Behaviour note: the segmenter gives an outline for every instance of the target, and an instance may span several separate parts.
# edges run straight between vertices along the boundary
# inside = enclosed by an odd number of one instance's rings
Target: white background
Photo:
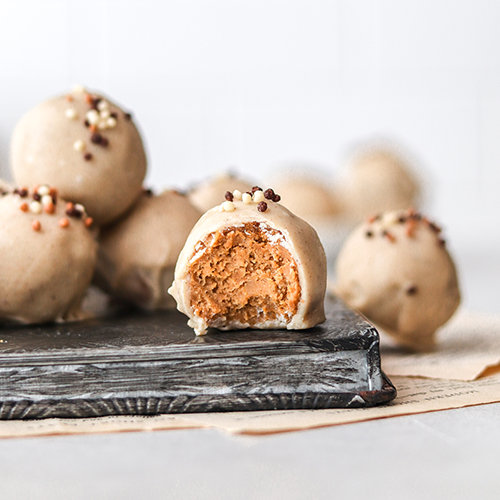
[[[0,172],[8,176],[8,146],[13,128],[23,113],[42,100],[79,83],[107,94],[132,112],[144,135],[149,159],[148,185],[182,187],[231,166],[264,181],[273,169],[289,162],[301,162],[325,169],[334,177],[355,145],[374,138],[386,138],[403,147],[429,182],[430,215],[445,227],[451,249],[459,253],[478,249],[500,249],[500,165],[500,3],[495,1],[289,0],[52,1],[4,0],[0,2]]]

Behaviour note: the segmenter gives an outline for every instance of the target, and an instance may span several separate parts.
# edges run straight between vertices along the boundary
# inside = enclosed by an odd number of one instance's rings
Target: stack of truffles
[[[70,92],[43,102],[28,112],[19,122],[14,131],[11,147],[11,166],[16,188],[3,184],[0,190],[0,260],[2,264],[2,278],[0,282],[0,320],[30,323],[71,320],[82,317],[81,302],[93,279],[111,294],[147,308],[173,307],[173,301],[166,291],[173,278],[173,270],[179,253],[189,232],[201,214],[186,197],[175,191],[166,191],[157,196],[142,187],[147,165],[145,150],[132,116],[106,97],[76,85]]]
[[[91,282],[113,296],[146,309],[177,308],[189,318],[188,324],[201,336],[209,329],[306,329],[325,321],[326,254],[315,228],[332,225],[338,216],[348,217],[352,224],[367,218],[368,213],[379,212],[360,225],[344,244],[337,261],[337,295],[410,349],[427,349],[433,346],[435,330],[452,316],[460,301],[456,271],[438,226],[409,207],[417,203],[419,184],[401,159],[389,151],[375,148],[358,155],[348,171],[347,179],[335,192],[313,178],[283,179],[278,190],[264,189],[234,175],[223,175],[200,183],[186,194],[170,189],[158,195],[143,187],[147,164],[144,146],[131,114],[101,95],[77,86],[70,92],[39,104],[22,118],[14,131],[11,147],[11,168],[16,187],[0,182],[0,322],[36,323],[82,319],[81,303]]]

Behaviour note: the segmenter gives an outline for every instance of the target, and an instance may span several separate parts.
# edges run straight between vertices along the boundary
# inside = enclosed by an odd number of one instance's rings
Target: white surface
[[[10,134],[19,117],[37,102],[78,82],[104,91],[132,110],[145,136],[151,165],[148,182],[155,186],[176,185],[183,186],[232,165],[264,182],[273,168],[291,161],[320,166],[334,175],[353,145],[374,137],[386,137],[399,143],[413,158],[431,184],[432,201],[428,211],[446,227],[451,240],[459,249],[500,245],[497,214],[500,208],[500,140],[500,4],[494,0],[435,0],[413,1],[387,0],[257,0],[253,1],[205,0],[132,1],[0,0],[0,163],[6,171]]]

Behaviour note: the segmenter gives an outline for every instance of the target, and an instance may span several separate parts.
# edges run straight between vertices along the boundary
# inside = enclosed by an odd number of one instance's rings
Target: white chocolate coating
[[[56,97],[42,102],[23,116],[14,130],[11,145],[11,163],[16,185],[50,184],[58,186],[61,197],[83,204],[98,225],[104,225],[118,218],[137,200],[142,190],[142,184],[146,171],[146,156],[140,135],[132,120],[128,118],[118,106],[102,96],[78,91]],[[96,121],[97,132],[110,144],[96,143],[91,141],[92,130],[84,124],[92,107],[86,99],[87,94],[99,98],[107,104],[108,108],[92,112]],[[91,154],[91,159],[85,161],[85,154]]]
[[[92,279],[95,267],[97,244],[91,230],[85,226],[84,219],[66,216],[66,202],[59,198],[54,213],[50,214],[43,210],[38,213],[20,210],[20,206],[24,203],[31,205],[32,199],[14,194],[6,194],[0,198],[0,320],[11,320],[27,323],[38,323],[77,319],[80,313],[80,303]],[[60,222],[64,218],[70,223],[65,227],[61,227]]]
[[[166,191],[158,196],[143,194],[133,209],[117,222],[103,229],[100,234],[96,281],[107,292],[147,309],[175,309],[175,301],[166,293],[173,280],[175,263],[189,233],[202,214],[190,202],[187,197],[174,191]]]
[[[175,271],[175,278],[169,292],[176,300],[178,309],[190,318],[188,323],[198,335],[204,334],[208,326],[205,320],[195,315],[190,300],[190,293],[186,278],[191,264],[196,260],[195,249],[196,244],[210,234],[229,227],[235,227],[254,222],[261,223],[281,232],[285,239],[284,243],[297,265],[301,296],[297,311],[288,323],[278,320],[271,322],[260,323],[252,328],[267,329],[271,328],[304,329],[312,327],[324,321],[324,298],[326,286],[326,258],[323,248],[316,232],[308,223],[294,215],[286,208],[279,203],[267,202],[268,208],[265,212],[259,212],[256,203],[252,202],[247,204],[242,201],[233,201],[234,210],[227,211],[218,206],[211,209],[201,218],[191,232],[179,257]],[[220,329],[246,328],[250,325],[240,324],[230,324],[216,326]]]
[[[242,179],[235,175],[227,173],[216,176],[198,184],[188,193],[191,203],[199,209],[203,213],[212,208],[219,205],[224,198],[225,193],[236,189],[242,192],[250,191],[253,185],[246,180]]]
[[[349,306],[358,310],[370,320],[392,336],[398,343],[415,350],[429,350],[435,343],[435,331],[453,315],[460,302],[460,294],[455,266],[439,235],[439,229],[425,219],[401,222],[408,215],[407,211],[387,212],[378,220],[361,224],[350,236],[342,248],[336,263],[336,292]]]

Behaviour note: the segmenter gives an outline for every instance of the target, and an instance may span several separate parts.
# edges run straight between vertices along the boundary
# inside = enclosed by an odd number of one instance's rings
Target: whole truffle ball
[[[330,220],[339,214],[341,209],[336,200],[333,190],[323,183],[315,179],[296,176],[276,182],[276,191],[281,195],[281,203],[285,206],[292,212],[314,226],[316,222]]]
[[[99,240],[99,254],[96,277],[96,282],[106,291],[117,297],[121,298],[147,309],[175,308],[175,301],[166,293],[173,280],[175,263],[189,233],[202,213],[192,205],[187,197],[174,191],[166,191],[158,196],[145,192],[131,211],[118,221],[102,229]]]
[[[195,206],[203,213],[219,204],[227,191],[239,190],[243,193],[252,189],[253,185],[248,181],[232,173],[224,173],[201,182],[191,189],[188,196],[193,205]]]
[[[18,185],[56,184],[62,197],[83,204],[98,225],[105,225],[123,214],[136,200],[141,192],[146,170],[146,156],[140,135],[132,120],[131,116],[105,97],[77,88],[73,92],[44,101],[28,112],[19,122],[14,131],[11,146],[11,161],[14,178]]]
[[[367,149],[359,153],[353,158],[345,172],[345,178],[343,186],[343,202],[345,209],[353,219],[360,221],[368,216],[382,212],[418,206],[419,184],[406,161],[396,153],[385,149]]]
[[[78,318],[80,303],[92,279],[95,267],[97,244],[89,227],[90,221],[83,208],[72,204],[68,206],[65,201],[57,197],[56,191],[46,186],[42,186],[35,190],[19,190],[0,195],[0,319],[19,321],[25,323],[38,323]]]
[[[427,219],[412,211],[396,211],[387,213],[359,226],[351,235],[342,248],[336,263],[336,293],[351,307],[360,311],[372,322],[394,337],[401,344],[414,350],[427,350],[435,344],[435,331],[452,316],[461,301],[455,266],[440,236],[440,229]]]

